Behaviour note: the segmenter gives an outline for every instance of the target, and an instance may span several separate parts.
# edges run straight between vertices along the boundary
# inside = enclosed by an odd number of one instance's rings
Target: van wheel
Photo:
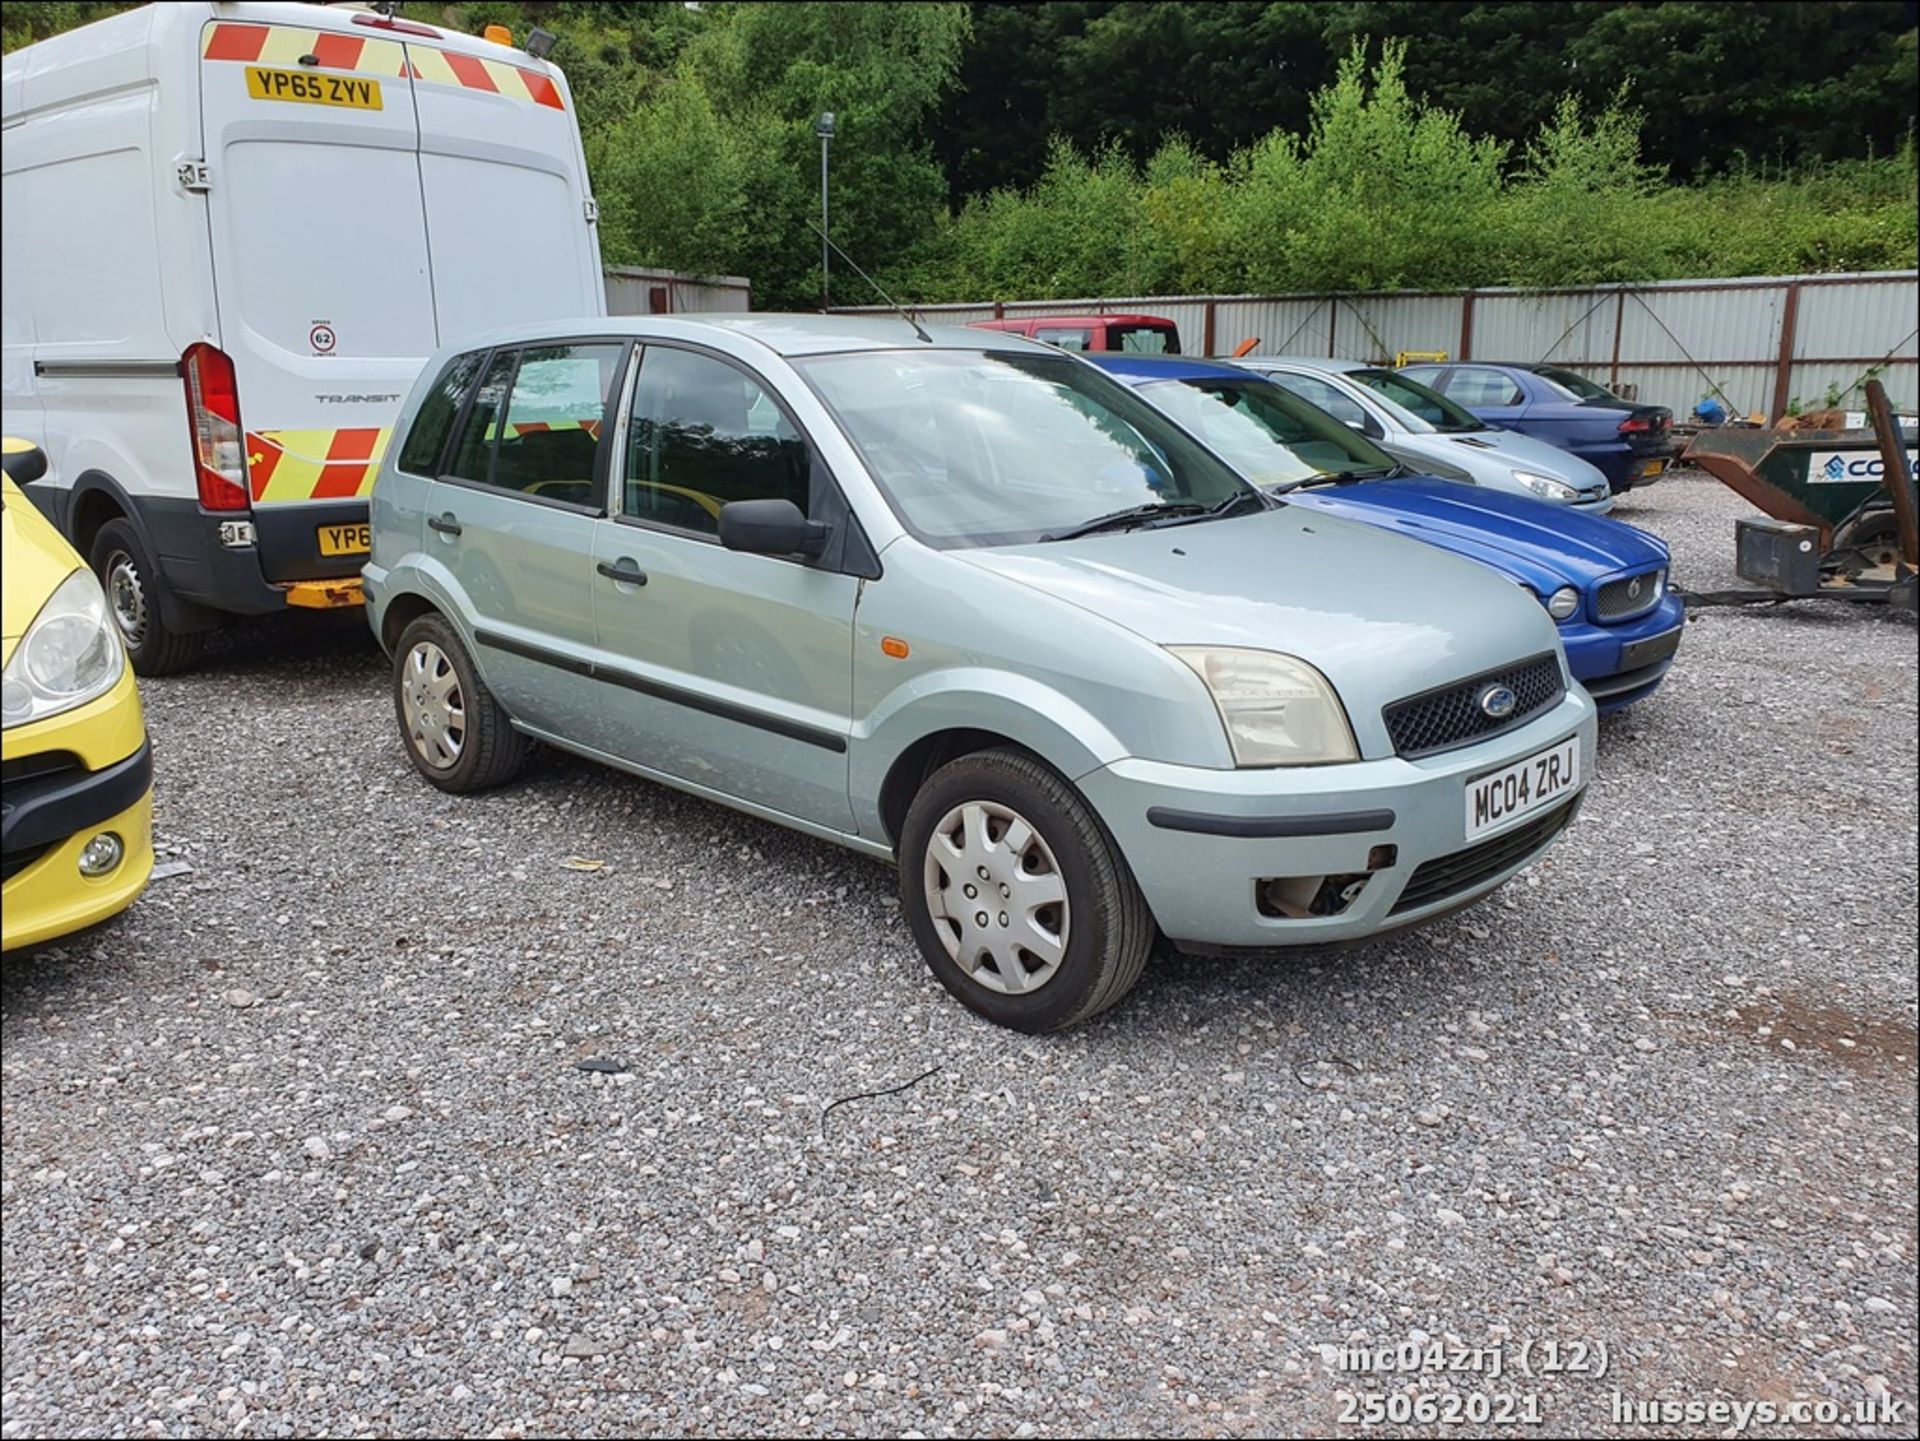
[[[166,624],[157,588],[164,584],[137,531],[127,519],[118,516],[102,525],[94,540],[89,561],[103,589],[136,674],[148,677],[177,673],[192,666],[200,657],[203,641],[201,633],[177,631]]]
[[[452,626],[441,615],[430,613],[413,620],[403,631],[394,652],[394,696],[400,729],[415,768],[436,787],[452,793],[468,793],[496,787],[511,779],[522,767],[530,746],[482,681],[470,655]]]
[[[901,898],[915,939],[935,976],[966,1006],[1000,1025],[1027,1032],[1046,1032],[1077,1024],[1118,1002],[1138,981],[1156,934],[1152,917],[1116,845],[1085,801],[1061,778],[1027,754],[991,749],[954,760],[925,781],[908,810],[899,845]]]

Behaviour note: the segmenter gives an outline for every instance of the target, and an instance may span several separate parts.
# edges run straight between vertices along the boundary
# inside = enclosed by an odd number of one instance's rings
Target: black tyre
[[[165,582],[132,523],[118,516],[102,525],[93,542],[89,562],[102,586],[136,674],[143,676],[164,676],[190,668],[201,656],[203,637],[201,633],[177,631],[167,625],[159,591]]]
[[[900,838],[900,894],[913,934],[935,976],[967,1007],[997,1023],[1024,1032],[1045,1032],[1074,1025],[1117,1003],[1138,981],[1157,932],[1150,913],[1118,849],[1093,811],[1069,784],[1030,755],[993,749],[965,756],[943,767],[924,783],[911,804]]]
[[[393,677],[396,712],[408,756],[422,776],[442,790],[460,794],[484,790],[506,783],[521,769],[530,747],[483,682],[470,655],[452,625],[436,612],[416,618],[404,629],[395,648]]]

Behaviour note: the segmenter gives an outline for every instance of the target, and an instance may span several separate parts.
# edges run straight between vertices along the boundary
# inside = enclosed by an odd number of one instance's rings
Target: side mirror
[[[7,437],[0,444],[0,465],[6,476],[17,485],[26,485],[42,478],[47,473],[48,465],[46,454],[40,447],[22,439]]]
[[[799,554],[811,556],[821,553],[828,536],[828,526],[810,521],[791,500],[777,498],[728,502],[722,508],[719,520],[719,539],[726,548],[742,552],[781,556]]]

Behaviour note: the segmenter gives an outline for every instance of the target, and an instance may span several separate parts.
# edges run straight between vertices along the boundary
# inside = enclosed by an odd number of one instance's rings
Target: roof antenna
[[[916,319],[875,281],[836,243],[816,224],[809,219],[806,224],[827,244],[901,316],[912,328],[921,341],[932,345],[933,340]]]

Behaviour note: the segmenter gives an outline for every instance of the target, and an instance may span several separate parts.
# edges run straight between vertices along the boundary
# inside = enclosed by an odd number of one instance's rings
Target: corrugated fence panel
[[[1554,361],[1603,383],[1631,388],[1643,402],[1666,405],[1684,420],[1703,396],[1717,389],[1740,413],[1772,413],[1789,289],[1800,284],[1788,394],[1817,405],[1830,384],[1852,388],[1875,358],[1895,356],[1883,376],[1894,402],[1910,409],[1916,401],[1916,316],[1920,311],[1920,275],[1910,271],[1851,276],[1760,277],[1539,292],[1492,289],[1463,294],[1421,294],[1089,298],[1005,303],[1006,315],[1138,312],[1174,319],[1188,354],[1203,352],[1208,304],[1214,308],[1213,350],[1228,355],[1245,339],[1258,338],[1256,353],[1382,359],[1403,351],[1443,351],[1458,360],[1465,307],[1472,303],[1470,357],[1498,361]],[[956,323],[992,317],[992,305],[921,307],[920,314]]]
[[[1638,361],[1685,362],[1689,355],[1700,362],[1733,361],[1776,362],[1786,294],[1785,285],[1769,284],[1700,291],[1650,287],[1628,292],[1622,310],[1621,356]]]
[[[1916,324],[1920,322],[1920,288],[1911,276],[1803,286],[1801,290],[1795,337],[1794,358],[1841,357],[1876,358],[1891,353],[1910,360],[1916,356]]]
[[[1263,355],[1325,356],[1329,354],[1329,308],[1333,302],[1322,298],[1275,299],[1231,298],[1217,302],[1214,346],[1220,353],[1230,355],[1243,341],[1251,338],[1259,341],[1252,353]]]
[[[744,278],[731,276],[701,276],[673,271],[624,266],[608,266],[602,274],[608,315],[640,315],[657,313],[654,291],[664,291],[667,313],[693,313],[723,311],[744,311],[750,309],[750,285]]]
[[[1866,367],[1853,361],[1842,364],[1830,362],[1800,362],[1791,368],[1788,390],[1789,401],[1797,400],[1802,411],[1825,407],[1829,386],[1840,390],[1840,405],[1848,410],[1865,411],[1865,400],[1860,388],[1864,383]],[[1920,365],[1911,359],[1888,362],[1879,376],[1890,400],[1902,414],[1915,414],[1916,395],[1920,395]]]
[[[1502,362],[1548,359],[1561,363],[1611,357],[1615,302],[1612,293],[1582,291],[1539,294],[1481,292],[1475,299],[1470,350],[1473,357]]]
[[[1334,338],[1334,354],[1340,358],[1390,363],[1402,351],[1444,352],[1452,357],[1458,350],[1463,302],[1461,296],[1401,295],[1392,294],[1376,296],[1357,295],[1341,297],[1338,303],[1339,319]]]

